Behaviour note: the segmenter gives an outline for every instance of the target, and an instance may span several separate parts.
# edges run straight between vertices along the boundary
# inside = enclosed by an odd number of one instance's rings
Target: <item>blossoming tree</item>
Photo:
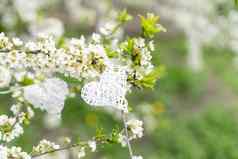
[[[10,107],[11,115],[4,114],[0,116],[0,159],[27,159],[40,157],[48,154],[66,150],[77,149],[79,158],[84,157],[88,151],[95,152],[98,144],[115,144],[119,143],[123,146],[127,146],[129,151],[129,155],[131,159],[142,159],[142,156],[138,156],[134,154],[130,141],[139,138],[143,137],[143,122],[134,118],[128,118],[128,114],[133,110],[128,106],[126,95],[132,92],[132,88],[153,88],[156,81],[160,76],[162,67],[153,65],[151,61],[152,57],[151,54],[154,50],[153,38],[155,34],[165,30],[162,26],[157,24],[160,18],[152,14],[147,14],[147,16],[140,16],[141,26],[141,37],[129,37],[123,40],[119,40],[115,36],[118,30],[132,18],[126,11],[122,11],[118,15],[114,23],[107,24],[101,28],[99,33],[93,33],[91,37],[86,40],[83,35],[78,40],[77,38],[56,40],[51,36],[47,36],[42,34],[34,41],[23,42],[20,38],[9,38],[4,33],[0,33],[0,94],[10,94],[15,103]],[[27,129],[27,125],[31,123],[31,119],[36,115],[34,110],[39,109],[53,115],[60,117],[64,106],[65,99],[77,93],[81,95],[82,99],[90,106],[112,108],[117,112],[121,112],[121,117],[124,127],[119,130],[115,128],[109,136],[99,130],[90,140],[74,142],[69,138],[65,138],[64,144],[57,144],[44,139],[40,141],[38,145],[32,146],[32,152],[25,152],[22,148],[12,144],[12,141],[24,134]],[[71,80],[77,80],[77,84],[71,82]]]

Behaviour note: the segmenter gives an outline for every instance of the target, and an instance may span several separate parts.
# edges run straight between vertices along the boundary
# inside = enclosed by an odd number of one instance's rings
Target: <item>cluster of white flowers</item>
[[[34,116],[34,113],[31,107],[27,107],[27,108],[26,112],[21,112],[21,107],[23,106],[19,103],[17,104],[13,104],[10,109],[12,112],[14,116],[15,117],[10,117],[6,115],[0,115],[0,141],[4,142],[8,142],[7,143],[13,140],[18,137],[24,133],[23,125],[30,119]]]
[[[95,152],[97,147],[97,144],[95,140],[89,140],[87,143],[88,148],[90,148],[91,152]],[[80,148],[77,152],[77,158],[80,158],[78,159],[85,157],[86,155],[86,146],[84,146],[80,147]]]
[[[73,146],[70,148],[72,149],[67,151],[70,152],[74,158],[82,158],[86,156],[87,155],[87,151],[90,152],[96,152],[97,146],[97,141],[94,139],[90,140],[86,141],[88,142],[84,142],[76,144],[77,146],[78,144],[78,147],[74,145],[75,146]],[[72,142],[70,141],[68,142],[66,143],[68,143]]]
[[[4,141],[8,142],[11,141],[22,134],[23,134],[23,129],[21,125],[16,120],[18,119],[13,118],[9,118],[9,117],[5,115],[1,115],[0,118],[0,141]]]
[[[25,151],[24,153],[20,147],[12,147],[10,148],[0,145],[0,159],[31,159],[31,158]]]
[[[134,46],[136,50],[140,50],[139,53],[141,57],[140,61],[139,62],[141,67],[140,67],[139,71],[138,71],[140,75],[138,76],[142,78],[144,74],[146,74],[150,73],[153,69],[154,67],[151,61],[152,59],[151,51],[152,53],[154,50],[154,45],[153,41],[150,41],[147,46],[146,42],[145,44],[145,39],[141,38],[139,38],[135,40],[135,46]]]
[[[79,159],[85,157],[86,156],[85,147],[81,147],[77,155],[77,156]]]
[[[141,138],[143,135],[144,128],[143,127],[143,122],[139,120],[133,118],[133,119],[128,120],[126,123],[129,135],[127,138],[127,136],[123,134],[123,132],[119,134],[118,141],[124,148],[126,146],[128,141],[126,140],[135,140],[133,139]]]
[[[149,33],[150,40],[146,40],[141,37],[137,38],[129,38],[125,41],[121,41],[114,35],[126,21],[131,18],[126,11],[123,11],[114,25],[107,24],[100,30],[102,34],[93,33],[91,38],[86,39],[82,35],[80,38],[64,39],[62,44],[58,44],[52,36],[41,35],[34,41],[24,42],[17,38],[8,38],[4,33],[0,33],[0,94],[12,93],[15,102],[10,109],[14,117],[9,117],[5,115],[0,115],[0,140],[7,143],[23,134],[23,125],[30,123],[30,119],[34,116],[34,112],[32,108],[38,108],[57,118],[52,122],[58,124],[67,97],[74,93],[78,93],[78,88],[81,87],[81,96],[88,105],[95,106],[103,106],[113,108],[124,115],[129,114],[128,103],[126,97],[127,93],[131,91],[132,86],[142,87],[147,87],[139,82],[155,69],[151,61],[152,57],[151,54],[154,50],[154,45],[150,35],[155,33]],[[38,145],[33,147],[31,157],[38,157],[48,153],[72,148],[79,147],[78,158],[85,157],[87,149],[95,153],[98,143],[105,143],[116,140],[111,138],[118,135],[113,134],[110,139],[101,138],[96,135],[93,139],[83,144],[79,143],[64,146],[60,146],[46,140],[42,140]],[[143,123],[135,118],[128,121],[123,120],[125,127],[119,135],[119,142],[124,143],[131,149],[130,140],[143,137]],[[21,153],[21,149],[17,148],[7,153],[15,153],[12,158],[21,159],[18,155],[30,156],[25,153]],[[142,17],[145,22],[147,17],[149,22],[153,17],[156,23],[157,18],[151,14],[150,16]],[[70,79],[78,80],[78,85],[70,83]],[[155,81],[157,77],[150,77],[148,83]],[[156,29],[157,25],[153,23],[149,27]],[[141,158],[130,153],[131,158]],[[53,123],[52,127],[56,126]]]
[[[116,26],[118,24],[111,22],[110,23],[106,23],[105,26],[105,27],[100,28],[100,32],[105,36],[110,36],[113,31],[113,30]]]
[[[88,140],[88,145],[91,149],[92,152],[95,152],[97,147],[96,141],[92,140],[90,140],[89,142]]]
[[[94,76],[98,75],[103,69],[108,59],[104,48],[101,44],[95,43],[93,40],[87,44],[84,38],[76,39],[74,38],[70,40],[68,45],[64,50],[63,48],[57,49],[54,41],[52,37],[48,37],[44,36],[40,37],[36,42],[28,42],[20,48],[14,45],[13,41],[9,39],[2,33],[0,35],[0,50],[1,48],[0,61],[1,59],[0,65],[4,66],[16,72],[23,71],[27,72],[30,68],[35,77],[47,76],[48,77],[52,75],[57,72],[63,73],[67,76],[69,75],[75,77],[79,79],[83,77]]]
[[[138,138],[136,137],[141,138],[143,135],[143,130],[144,132],[143,126],[143,122],[139,120],[135,119],[131,119],[125,123],[129,126],[128,127],[132,134],[132,138]]]
[[[79,39],[74,38],[70,40],[66,48],[57,48],[52,37],[41,37],[35,42],[27,42],[25,45],[20,39],[15,40],[7,38],[2,32],[0,35],[0,49],[3,49],[0,55],[0,65],[2,65],[2,71],[6,77],[2,84],[7,85],[10,83],[11,75],[6,73],[11,71],[15,76],[16,80],[19,82],[29,75],[33,82],[37,83],[43,79],[52,77],[56,73],[61,73],[67,76],[75,77],[80,80],[98,77],[101,76],[99,82],[91,82],[85,85],[82,90],[82,96],[88,104],[98,106],[114,106],[127,112],[127,102],[125,98],[126,93],[130,87],[127,83],[127,77],[129,73],[134,74],[137,79],[142,79],[143,76],[151,72],[153,68],[153,64],[151,62],[151,51],[154,51],[153,41],[150,42],[148,46],[145,44],[145,40],[141,38],[137,39],[134,39],[135,43],[134,47],[135,51],[139,58],[139,62],[136,67],[131,60],[125,68],[125,70],[117,72],[113,70],[115,64],[113,64],[115,59],[111,59],[108,57],[105,49],[101,42],[102,37],[98,34],[93,34],[91,41],[87,44],[83,36]],[[46,79],[46,80],[38,84],[31,85],[24,88],[24,98],[35,107],[38,107],[51,113],[60,113],[62,110],[64,105],[64,101],[69,92],[68,89],[67,84],[58,79]],[[120,63],[124,60],[122,55],[119,59],[119,65],[116,67],[122,67]],[[123,49],[118,48],[117,50],[119,54],[124,55]]]
[[[44,153],[46,152],[55,150],[60,148],[60,146],[54,143],[44,139],[40,141],[38,145],[33,147],[33,153]]]

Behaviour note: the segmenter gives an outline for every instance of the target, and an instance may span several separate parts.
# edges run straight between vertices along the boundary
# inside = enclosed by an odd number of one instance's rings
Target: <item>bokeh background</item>
[[[138,15],[142,15],[151,12],[161,16],[161,23],[168,31],[159,35],[155,40],[156,50],[153,55],[153,61],[155,65],[165,65],[166,73],[158,82],[154,90],[135,90],[135,93],[128,95],[129,103],[134,111],[134,115],[142,119],[145,123],[145,137],[132,143],[137,154],[143,154],[145,159],[238,159],[238,133],[238,57],[238,11],[232,0],[96,0],[0,0],[0,32],[4,32],[10,36],[19,36],[25,39],[31,39],[41,32],[53,34],[57,37],[79,37],[83,34],[89,37],[92,32],[97,32],[103,24],[114,17],[116,12],[126,8],[130,14],[135,16],[135,20],[124,27],[123,35],[139,35]],[[102,109],[95,109],[85,104],[79,96],[67,99],[61,121],[38,111],[31,125],[26,129],[25,134],[16,141],[17,145],[23,146],[29,152],[32,145],[36,145],[43,137],[52,141],[60,140],[59,136],[73,136],[72,140],[87,139],[95,134],[96,128],[103,127],[106,132],[110,132],[116,125],[121,126],[120,119],[111,111],[106,111]],[[97,153],[87,155],[87,159],[128,159],[127,149],[120,146],[108,145],[99,148]],[[8,113],[9,107],[11,103],[10,96],[6,95],[0,95],[0,113]],[[68,156],[67,151],[60,155],[46,156],[45,159],[74,159],[74,156]]]

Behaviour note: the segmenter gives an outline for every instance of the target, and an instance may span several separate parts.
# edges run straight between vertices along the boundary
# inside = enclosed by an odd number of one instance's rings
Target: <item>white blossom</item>
[[[18,47],[23,45],[23,41],[21,39],[17,38],[13,38],[12,40],[14,45]]]
[[[0,159],[8,159],[8,149],[5,147],[1,145],[0,146]]]
[[[60,148],[60,146],[56,144],[45,139],[44,139],[40,141],[38,145],[33,147],[33,152],[36,153],[44,153],[50,151],[55,150]]]
[[[88,140],[88,145],[93,153],[94,151],[95,153],[97,146],[96,141],[92,140],[90,140],[89,142]]]
[[[79,159],[85,157],[86,156],[85,147],[81,147],[77,155],[77,156]]]
[[[132,159],[143,159],[143,157],[141,156],[132,156]]]
[[[35,114],[32,108],[28,106],[27,108],[27,112],[29,117],[30,118],[34,117]]]
[[[13,45],[10,41],[8,37],[6,37],[4,33],[0,33],[0,39],[1,47],[4,47],[4,49],[10,49],[8,50],[12,49]]]
[[[127,145],[127,137],[121,133],[120,133],[118,137],[118,141],[121,145],[122,147],[126,147]]]
[[[134,49],[138,51],[139,59],[138,63],[134,61],[131,57],[124,56],[124,51],[120,44],[128,44],[128,42],[121,43],[118,38],[112,37],[108,38],[109,45],[105,44],[102,38],[112,35],[117,27],[118,23],[113,22],[105,24],[105,27],[100,29],[101,34],[94,34],[87,41],[82,35],[80,39],[75,38],[71,39],[65,39],[64,47],[58,48],[57,43],[53,37],[48,35],[55,31],[59,31],[61,35],[62,28],[58,27],[59,30],[50,28],[46,25],[32,27],[32,33],[45,32],[39,36],[36,40],[25,43],[17,38],[8,38],[2,32],[0,35],[0,69],[0,87],[7,87],[11,84],[10,89],[1,93],[10,92],[15,102],[10,109],[14,116],[0,115],[0,141],[8,143],[23,134],[23,124],[27,124],[34,115],[33,108],[38,108],[48,113],[46,119],[48,124],[52,127],[58,126],[60,122],[61,113],[64,107],[65,101],[71,92],[75,94],[81,89],[81,96],[86,103],[92,106],[104,106],[108,108],[115,108],[121,112],[128,113],[128,104],[126,96],[130,90],[131,86],[136,85],[136,80],[141,79],[153,70],[153,65],[151,61],[151,53],[154,49],[153,41],[148,42],[142,38],[133,38],[133,43]],[[142,137],[143,135],[143,124],[141,120],[131,119],[125,123],[128,129],[128,135],[123,129],[119,134],[118,140],[124,147],[131,140]],[[63,145],[61,146],[47,140],[41,140],[39,144],[33,147],[32,154],[45,154],[57,150],[57,151],[69,146],[70,148],[78,145],[82,146],[80,143]],[[30,159],[29,155],[18,147],[9,147],[0,146],[0,159],[16,158],[23,159]],[[97,148],[97,144],[96,140],[89,140],[78,152],[78,158],[86,156],[86,148],[90,149],[94,153]],[[79,82],[83,82],[82,90],[80,85],[69,83],[57,77],[75,78]],[[34,19],[35,13],[39,6],[26,6],[29,10],[29,19]],[[118,56],[109,56],[111,46],[113,46],[112,51],[115,51]],[[18,10],[22,18],[27,11]],[[134,159],[142,159],[142,156],[134,156]],[[17,0],[17,4],[25,0]],[[30,5],[36,2],[31,2]]]
[[[150,50],[153,51],[155,50],[154,41],[150,41],[148,45]]]
[[[23,134],[23,132],[24,132],[22,127],[18,121],[16,121],[16,118],[12,118],[7,116],[8,115],[1,115],[0,118],[0,142],[1,140],[4,141],[9,142]]]
[[[14,158],[19,159],[31,159],[30,155],[25,152],[24,153],[20,147],[16,147],[14,146],[10,148],[5,147],[1,145],[0,146],[0,159],[7,159],[12,158],[16,159]]]
[[[105,24],[105,26],[100,28],[100,33],[105,36],[109,36],[113,31],[114,28],[115,30],[116,24],[115,22],[109,22]]]
[[[86,41],[84,36],[81,36],[80,39],[73,38],[70,40],[70,44],[73,46],[75,46],[81,48],[85,48],[86,46]]]
[[[25,44],[26,49],[33,52],[36,51],[38,51],[40,49],[37,45],[37,44],[33,42],[29,42]]]
[[[94,33],[93,32],[92,37],[93,42],[98,43],[100,43],[101,39],[101,35],[96,33]]]
[[[10,109],[13,113],[15,115],[17,115],[20,111],[21,105],[19,104],[13,104]]]
[[[144,132],[143,126],[143,122],[139,120],[135,119],[131,119],[125,123],[127,124],[127,125],[129,129],[132,133],[134,137],[139,137],[140,139],[143,135],[143,130]]]
[[[14,158],[28,159],[32,159],[31,158],[26,152],[22,152],[22,149],[19,147],[11,147],[13,148],[9,149],[8,155],[9,157],[12,156]]]

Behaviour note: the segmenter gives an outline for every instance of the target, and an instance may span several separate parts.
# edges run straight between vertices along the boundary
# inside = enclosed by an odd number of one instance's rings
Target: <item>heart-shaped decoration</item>
[[[125,97],[127,91],[126,82],[126,73],[121,71],[117,71],[107,70],[101,76],[100,80],[98,81],[88,82],[90,83],[85,84],[81,91],[81,96],[87,104],[94,106],[98,106],[113,107],[120,109],[126,110],[127,108],[127,101]]]
[[[49,113],[54,114],[60,114],[64,107],[64,102],[69,92],[67,84],[63,81],[57,78],[52,78],[44,81],[43,83],[31,85],[24,88],[24,98],[36,108],[41,108],[39,109],[45,110]]]

